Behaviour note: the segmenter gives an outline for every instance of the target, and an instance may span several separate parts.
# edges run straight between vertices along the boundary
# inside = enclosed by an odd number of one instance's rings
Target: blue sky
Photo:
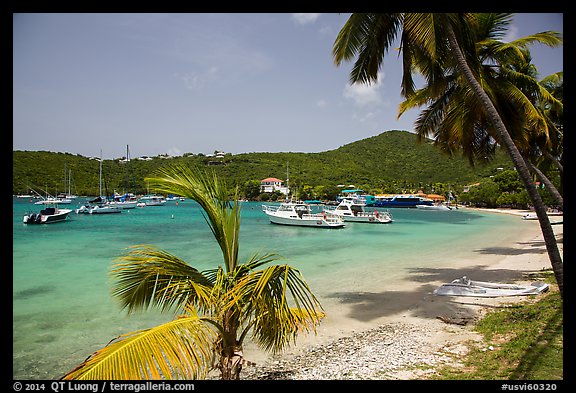
[[[396,119],[400,101],[400,62],[393,53],[385,61],[379,82],[373,86],[347,84],[352,63],[335,66],[331,54],[332,44],[349,14],[320,14],[258,13],[254,14],[150,13],[24,13],[13,16],[13,150],[47,150],[92,156],[123,157],[129,144],[131,157],[160,154],[209,153],[220,150],[236,154],[246,152],[317,152],[335,149],[345,144],[395,129],[411,131],[418,112],[413,110]],[[508,38],[512,39],[547,30],[563,32],[563,14],[515,14]],[[543,76],[563,70],[563,48],[532,47],[533,62]]]

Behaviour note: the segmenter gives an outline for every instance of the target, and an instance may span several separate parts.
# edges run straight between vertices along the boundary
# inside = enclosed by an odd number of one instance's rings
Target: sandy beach
[[[261,352],[248,342],[244,351],[246,359],[255,362],[256,366],[247,366],[242,370],[241,379],[353,379],[425,379],[436,365],[452,363],[467,351],[465,343],[471,340],[480,342],[481,338],[473,329],[474,322],[487,311],[497,306],[527,300],[524,296],[489,298],[437,296],[431,292],[442,284],[464,276],[474,280],[504,283],[529,284],[534,281],[529,274],[551,268],[537,220],[525,220],[525,228],[518,233],[515,242],[497,245],[488,249],[475,250],[470,259],[454,265],[448,261],[444,269],[434,269],[433,276],[421,270],[408,280],[400,280],[384,292],[376,293],[372,292],[360,293],[356,299],[347,299],[336,312],[326,311],[329,316],[321,325],[316,335],[299,336],[296,345],[280,354],[272,355]],[[553,226],[561,253],[563,249],[563,224]],[[514,214],[520,217],[528,211],[503,209],[499,210],[486,209],[497,214]],[[562,216],[557,217],[551,216],[551,222],[562,221]],[[551,290],[558,290],[553,284]]]

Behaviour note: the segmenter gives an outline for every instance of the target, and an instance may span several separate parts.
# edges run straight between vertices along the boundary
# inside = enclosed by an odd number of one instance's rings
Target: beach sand
[[[437,296],[431,292],[442,284],[464,276],[474,280],[504,283],[529,284],[535,280],[529,274],[551,268],[538,221],[525,220],[526,229],[519,232],[515,244],[506,243],[482,251],[479,258],[477,249],[470,259],[452,264],[448,261],[444,269],[434,269],[433,274],[426,274],[425,270],[417,272],[407,280],[400,280],[384,292],[359,292],[356,299],[346,299],[337,309],[326,310],[328,317],[319,327],[316,335],[299,336],[295,345],[280,354],[271,355],[258,350],[253,344],[247,343],[244,348],[245,359],[256,362],[256,366],[245,366],[241,375],[243,379],[425,379],[434,366],[447,363],[454,364],[454,359],[466,354],[468,347],[464,344],[471,341],[481,342],[481,338],[474,330],[473,325],[486,311],[505,305],[528,300],[524,296],[488,298]],[[561,253],[563,252],[563,225],[553,225]],[[485,210],[497,213],[523,215],[528,211],[514,210]],[[552,222],[562,220],[562,216],[550,218]],[[558,290],[554,283],[550,290]]]

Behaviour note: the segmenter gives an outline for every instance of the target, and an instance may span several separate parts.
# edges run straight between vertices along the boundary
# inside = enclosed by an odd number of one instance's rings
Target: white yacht
[[[342,218],[346,222],[377,223],[391,223],[393,220],[392,215],[388,212],[381,212],[377,210],[369,211],[365,211],[365,203],[359,201],[353,198],[343,198],[338,206],[324,209],[326,213],[332,214]]]
[[[159,195],[154,195],[148,194],[138,199],[138,201],[141,205],[142,203],[146,206],[163,206],[166,204],[166,200],[163,196]]]
[[[263,210],[268,216],[271,222],[276,224],[325,228],[342,228],[345,224],[341,217],[324,213],[313,213],[309,205],[305,203],[286,202],[279,205],[280,206],[264,205],[262,206]]]

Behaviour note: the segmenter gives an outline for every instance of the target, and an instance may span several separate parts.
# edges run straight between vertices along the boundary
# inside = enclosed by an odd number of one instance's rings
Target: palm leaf
[[[180,318],[153,328],[134,332],[120,336],[118,340],[91,355],[88,359],[63,377],[63,379],[108,380],[172,379],[192,379],[203,378],[209,370],[212,358],[212,346],[216,337],[216,333],[210,325],[194,315]]]
[[[119,300],[124,308],[131,312],[138,309],[144,309],[152,305],[160,307],[165,310],[173,306],[182,308],[189,303],[199,304],[203,308],[211,303],[211,299],[206,295],[210,290],[212,284],[207,277],[197,270],[175,256],[153,246],[137,245],[130,248],[128,252],[117,259],[118,263],[114,266],[110,273],[113,280],[112,289],[112,295]]]
[[[298,332],[314,330],[324,315],[322,307],[302,277],[299,271],[287,265],[274,265],[262,270],[250,273],[239,280],[233,290],[233,295],[229,304],[233,306],[240,304],[245,305],[245,310],[249,310],[249,315],[253,318],[250,322],[256,342],[266,350],[278,351],[283,349],[289,342],[295,339]]]
[[[230,195],[225,183],[219,180],[214,173],[210,174],[203,170],[182,165],[160,167],[153,176],[146,179],[155,190],[166,193],[171,193],[189,198],[195,201],[201,206],[203,215],[223,253],[224,261],[227,271],[232,271],[237,263],[238,253],[238,245],[240,225],[240,206],[237,200],[237,187],[233,196],[234,203],[229,202]]]

